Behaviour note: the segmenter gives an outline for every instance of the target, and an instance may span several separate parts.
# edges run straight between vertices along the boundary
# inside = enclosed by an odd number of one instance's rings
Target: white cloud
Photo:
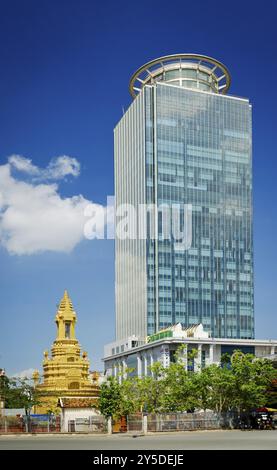
[[[13,155],[8,158],[9,164],[19,171],[30,174],[31,175],[38,175],[39,173],[39,168],[35,166],[32,164],[32,160],[19,155]]]
[[[80,164],[76,158],[70,157],[65,155],[57,157],[50,162],[45,172],[49,174],[48,178],[56,179],[60,179],[65,177],[66,175],[79,176],[80,172]]]
[[[31,379],[33,374],[35,371],[35,369],[31,368],[24,370],[20,372],[13,374],[13,377],[23,379],[28,378],[26,379]]]
[[[80,172],[80,164],[76,158],[64,155],[53,158],[45,169],[40,168],[33,164],[32,160],[20,155],[15,155],[10,156],[8,160],[10,167],[16,169],[17,171],[25,173],[32,177],[34,181],[52,180],[56,180],[61,179],[68,175],[71,175],[75,177],[79,176]]]
[[[83,231],[86,220],[84,213],[85,208],[89,203],[94,205],[96,213],[103,213],[103,206],[93,203],[80,195],[64,198],[59,193],[59,189],[57,183],[43,183],[22,181],[14,177],[11,172],[14,167],[31,175],[37,175],[47,171],[55,180],[69,174],[77,176],[80,166],[76,159],[76,164],[68,157],[59,157],[51,162],[45,170],[38,169],[31,161],[22,157],[12,156],[7,164],[0,166],[0,244],[7,249],[9,253],[19,255],[28,255],[45,251],[64,252],[70,252],[84,237]]]

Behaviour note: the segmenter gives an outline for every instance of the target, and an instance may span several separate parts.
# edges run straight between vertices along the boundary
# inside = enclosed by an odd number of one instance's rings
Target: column
[[[147,353],[145,353],[144,358],[144,376],[146,377],[148,373],[147,367],[148,368]]]
[[[185,370],[187,371],[188,367],[188,346],[186,343],[185,347],[186,346],[184,350],[183,349],[182,357],[182,361],[184,365]]]
[[[152,367],[154,363],[152,350],[150,353],[150,367]],[[151,370],[151,375],[153,375],[153,373]]]
[[[127,364],[125,359],[123,359],[122,362],[122,366],[123,378],[125,379],[127,378],[127,374],[126,370],[127,368]]]
[[[161,347],[161,361],[164,367],[169,367],[170,363],[170,356],[169,349],[168,345],[165,345]]]
[[[122,363],[119,362],[117,367],[118,373],[118,379],[120,384],[122,383],[123,375],[122,373],[123,369]]]
[[[108,434],[112,434],[112,418],[109,416],[107,419],[107,428]]]
[[[137,376],[140,377],[141,377],[142,373],[142,361],[140,356],[138,353],[137,358]]]
[[[196,368],[196,372],[201,370],[202,366],[201,364],[202,352],[202,344],[198,344],[198,352],[195,362],[197,367]]]
[[[214,363],[214,344],[210,344],[209,347],[209,363],[210,365]]]
[[[143,417],[143,433],[146,434],[147,434],[148,428],[147,423],[148,425],[147,420],[147,414],[144,414]]]

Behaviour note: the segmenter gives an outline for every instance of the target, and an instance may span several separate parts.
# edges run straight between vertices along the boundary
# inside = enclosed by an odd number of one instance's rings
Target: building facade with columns
[[[175,360],[175,354],[180,346],[185,346],[183,350],[184,366],[188,370],[197,371],[206,366],[213,364],[219,364],[221,360],[221,356],[226,353],[231,354],[238,349],[244,353],[249,353],[253,354],[257,357],[268,357],[277,354],[277,340],[240,339],[220,338],[212,338],[204,331],[202,323],[188,328],[184,328],[180,323],[147,337],[146,342],[139,341],[138,337],[132,336],[126,341],[118,341],[105,346],[104,356],[105,372],[106,376],[114,376],[120,379],[127,375],[136,375],[140,377],[151,375],[151,367],[155,362],[159,362],[165,367]],[[194,350],[195,352],[195,359],[189,359],[190,355],[189,353]]]

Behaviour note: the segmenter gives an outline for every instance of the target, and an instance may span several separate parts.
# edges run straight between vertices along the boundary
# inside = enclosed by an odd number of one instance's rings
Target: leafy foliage
[[[39,396],[35,388],[32,384],[31,380],[24,378],[10,378],[3,376],[5,377],[1,377],[0,388],[0,394],[7,408],[25,408],[26,415],[29,414],[33,406],[40,404]]]
[[[248,354],[244,354],[239,351],[235,351],[231,358],[231,368],[234,379],[234,389],[233,406],[239,410],[247,410],[256,407],[260,407],[265,405],[267,400],[267,392],[274,378],[276,378],[276,371],[273,367],[271,361],[264,359],[257,359],[254,355]]]
[[[183,346],[177,350],[174,362],[170,363],[169,367],[165,368],[157,361],[150,369],[150,374],[144,377],[121,376],[120,384],[115,377],[110,377],[101,387],[99,407],[102,413],[106,416],[117,417],[140,411],[150,412],[165,412],[190,411],[195,409],[212,410],[219,412],[234,410],[239,412],[266,405],[268,398],[268,391],[272,383],[277,377],[277,372],[270,361],[257,358],[250,354],[245,354],[236,350],[231,357],[223,356],[219,365],[213,364],[195,372],[187,371],[184,365],[194,361],[197,355],[197,351],[189,351]]]
[[[28,431],[30,428],[30,416],[32,408],[36,405],[40,405],[40,400],[39,395],[35,388],[32,384],[31,380],[27,378],[15,378],[1,377],[0,386],[0,395],[5,404],[6,407],[11,408],[24,408],[27,419]]]
[[[100,389],[99,405],[99,409],[103,415],[107,417],[111,416],[114,417],[120,415],[120,409],[122,390],[121,392],[121,387],[117,380],[113,377],[109,377],[107,381],[101,384]]]

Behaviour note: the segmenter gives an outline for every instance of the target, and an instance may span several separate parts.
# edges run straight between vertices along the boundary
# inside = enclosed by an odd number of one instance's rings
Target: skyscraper
[[[200,322],[214,338],[254,338],[253,274],[252,217],[252,199],[251,106],[248,99],[227,95],[231,79],[227,68],[217,60],[205,56],[190,54],[179,54],[160,58],[147,63],[135,72],[130,81],[130,91],[134,100],[115,128],[115,189],[116,211],[124,204],[131,204],[137,211],[141,204],[155,205],[154,220],[155,239],[149,236],[149,225],[154,221],[146,217],[147,237],[132,239],[116,236],[116,340],[124,339],[134,334],[142,338],[180,321],[185,328]],[[192,205],[192,237],[189,249],[179,251],[175,249],[175,240],[162,238],[159,208],[163,205]]]

